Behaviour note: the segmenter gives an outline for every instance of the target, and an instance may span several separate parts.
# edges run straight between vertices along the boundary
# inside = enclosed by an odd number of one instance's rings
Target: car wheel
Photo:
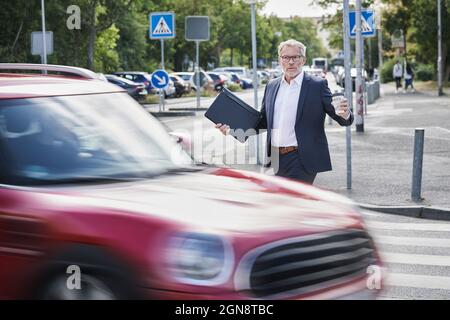
[[[50,278],[46,285],[39,291],[38,299],[49,300],[115,300],[121,298],[121,293],[112,288],[117,288],[117,284],[113,284],[114,280],[105,278],[98,275],[82,275],[81,277],[80,288],[69,289],[67,285],[67,277],[59,275]]]
[[[135,272],[128,266],[119,260],[115,256],[101,248],[87,245],[77,245],[69,247],[56,256],[50,259],[48,264],[44,265],[37,274],[39,275],[31,292],[32,299],[57,300],[90,300],[135,299],[140,297],[141,295],[136,286],[138,281],[135,277]],[[74,266],[78,267],[79,279],[77,277]],[[80,287],[76,287],[79,283]]]

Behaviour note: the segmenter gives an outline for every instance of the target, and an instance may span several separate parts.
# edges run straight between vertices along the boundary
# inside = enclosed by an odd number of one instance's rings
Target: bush
[[[397,61],[397,60],[395,57],[394,59],[388,60],[383,63],[381,70],[381,75],[383,83],[394,81],[392,74],[394,64],[395,65]],[[403,62],[401,58],[400,61],[403,65]]]
[[[233,83],[234,84],[230,84],[228,87],[229,90],[233,92],[243,91],[242,90],[242,89],[240,85]]]
[[[432,80],[434,79],[435,73],[434,66],[430,64],[421,64],[419,65],[418,65],[415,71],[415,79],[423,81],[427,81]]]

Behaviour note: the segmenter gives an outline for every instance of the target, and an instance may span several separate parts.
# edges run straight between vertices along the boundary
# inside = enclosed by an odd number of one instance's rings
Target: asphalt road
[[[438,221],[412,218],[368,211],[363,211],[363,215],[370,233],[374,239],[386,268],[384,287],[378,299],[450,299],[450,222]]]
[[[363,216],[371,233],[379,249],[387,271],[383,289],[380,295],[379,299],[450,299],[450,222],[426,220],[375,212],[363,211]],[[202,139],[199,144],[204,147],[194,149],[195,159],[210,162],[215,159],[222,159],[224,154],[232,152],[237,146],[243,147],[231,137],[223,137],[209,120],[203,117],[203,112],[199,112],[193,117],[159,118],[170,130],[184,131],[191,134],[201,132],[196,139]],[[403,97],[395,102],[399,105],[411,107],[412,103],[419,108],[421,102],[413,97]],[[430,118],[420,117],[421,121],[417,125],[424,123],[424,119],[436,119],[436,110],[422,109],[422,116],[426,114]],[[250,90],[240,94],[241,99],[252,105],[253,97],[253,91]],[[377,111],[385,114],[386,110],[381,105],[380,110],[371,111],[372,127],[377,124]],[[336,128],[326,128],[330,138],[331,145],[333,145],[333,130],[342,130],[342,128]],[[413,122],[416,117],[413,111],[409,114],[402,114],[402,120],[409,116]],[[183,102],[195,106],[195,98]],[[444,139],[443,133],[448,131],[437,133],[436,139]],[[401,130],[402,125],[392,119],[397,129]],[[433,138],[435,133],[429,130],[427,138]],[[261,102],[263,92],[261,88],[258,97]],[[204,107],[213,100],[205,100]],[[386,107],[398,112],[398,108]],[[423,103],[429,103],[429,99],[425,98]],[[387,130],[385,123],[381,127]],[[247,148],[252,148],[251,144]]]

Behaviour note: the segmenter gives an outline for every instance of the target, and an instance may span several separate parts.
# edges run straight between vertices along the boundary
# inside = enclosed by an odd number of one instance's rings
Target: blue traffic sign
[[[174,19],[175,14],[172,12],[157,12],[155,13],[150,13],[149,18],[150,27],[149,29],[150,39],[158,39],[175,38],[175,17]]]
[[[376,35],[375,18],[373,10],[361,10],[361,32],[363,37],[372,37]],[[349,11],[349,24],[350,38],[356,38],[356,11]]]
[[[169,83],[169,77],[168,73],[164,70],[157,70],[152,74],[151,79],[151,85],[158,89],[164,89]]]

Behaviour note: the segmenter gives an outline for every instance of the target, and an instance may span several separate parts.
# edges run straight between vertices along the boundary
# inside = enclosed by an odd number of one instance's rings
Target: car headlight
[[[169,268],[173,276],[180,282],[198,285],[216,285],[226,282],[230,276],[232,269],[234,257],[233,251],[231,245],[223,238],[219,236],[199,233],[184,233],[176,235],[172,238],[169,244]]]

